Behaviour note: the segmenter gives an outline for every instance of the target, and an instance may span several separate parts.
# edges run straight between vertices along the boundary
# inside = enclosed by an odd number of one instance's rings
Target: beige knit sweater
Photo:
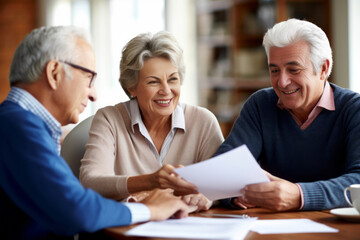
[[[81,161],[80,176],[80,180],[85,187],[91,188],[103,195],[103,196],[117,200],[121,200],[129,196],[127,188],[127,180],[129,176],[133,176],[152,173],[158,170],[161,166],[152,152],[144,138],[136,127],[134,134],[131,127],[131,121],[123,103],[120,103],[114,106],[109,106],[101,109],[95,114],[89,134],[89,140],[86,146],[86,151],[84,157]],[[180,164],[187,165],[209,159],[216,151],[224,139],[219,125],[216,118],[211,112],[204,108],[184,104],[184,110],[186,131],[179,129],[177,130],[168,152],[164,159],[163,164],[170,164],[175,166]]]

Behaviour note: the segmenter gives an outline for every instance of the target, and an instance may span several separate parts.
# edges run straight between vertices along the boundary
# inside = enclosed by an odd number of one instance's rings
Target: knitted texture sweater
[[[73,174],[66,162],[59,156],[55,143],[51,136],[49,128],[41,118],[29,111],[25,110],[17,104],[9,101],[4,101],[0,106],[0,224],[1,239],[53,239],[54,234],[66,236],[70,236],[80,232],[90,232],[113,226],[131,224],[131,213],[129,208],[118,202],[104,198],[92,190],[84,188]],[[61,239],[59,235],[56,239]]]
[[[301,130],[288,111],[277,107],[278,98],[272,88],[263,89],[253,94],[245,104],[228,137],[220,147],[216,154],[223,153],[243,144],[246,144],[263,169],[278,177],[297,183],[301,186],[304,198],[303,210],[317,210],[348,206],[343,194],[344,188],[355,183],[360,183],[360,94],[347,90],[331,84],[334,92],[335,111],[323,110],[307,129]]]
[[[129,176],[133,176],[152,173],[158,170],[161,166],[150,149],[143,136],[136,127],[134,133],[132,130],[131,121],[123,103],[120,103],[114,106],[108,106],[101,109],[95,114],[89,134],[89,139],[86,147],[86,151],[80,169],[80,180],[84,186],[91,188],[106,197],[118,200],[122,200],[130,195],[127,188],[127,180]],[[162,164],[180,165],[188,165],[208,159],[214,154],[223,141],[223,136],[219,125],[214,115],[208,110],[204,108],[184,104],[184,111],[186,131],[178,129]]]

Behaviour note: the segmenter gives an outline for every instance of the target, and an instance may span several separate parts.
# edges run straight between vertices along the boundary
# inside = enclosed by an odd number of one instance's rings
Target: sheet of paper
[[[133,228],[125,233],[125,235],[132,236],[154,237],[169,238],[211,239],[235,239],[239,240],[244,239],[249,230],[257,218],[241,219],[217,218],[189,217],[188,218],[178,219],[173,219],[157,222],[149,222]]]
[[[232,150],[202,162],[175,169],[176,173],[177,173],[186,180],[192,183],[198,187],[199,192],[206,196],[209,200],[214,200],[238,196],[241,189],[247,185],[256,183],[269,182],[269,180],[256,161],[245,144]]]
[[[326,232],[333,233],[338,232],[338,229],[333,228],[323,224],[313,221],[309,219],[278,219],[274,220],[257,220],[251,228],[251,230],[260,234],[271,234],[294,233],[322,233]]]

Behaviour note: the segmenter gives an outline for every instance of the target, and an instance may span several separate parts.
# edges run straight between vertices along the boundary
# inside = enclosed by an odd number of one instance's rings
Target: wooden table
[[[310,219],[334,228],[338,229],[339,233],[312,233],[290,234],[271,234],[263,235],[250,231],[244,239],[249,240],[257,239],[255,240],[277,240],[300,239],[302,240],[307,239],[315,240],[320,239],[332,240],[355,239],[360,239],[360,222],[352,222],[337,218],[328,211],[307,211],[285,212],[274,212],[266,209],[256,208],[245,210],[232,210],[221,208],[215,208],[207,211],[204,213],[214,213],[237,214],[246,214],[252,217],[258,217],[258,219],[282,219],[305,218]],[[123,233],[137,225],[132,225],[134,226],[109,228],[104,230],[105,234],[112,239],[125,239],[129,240],[134,239],[149,239],[158,240],[163,238],[125,237]],[[197,214],[191,214],[191,216],[200,216]]]

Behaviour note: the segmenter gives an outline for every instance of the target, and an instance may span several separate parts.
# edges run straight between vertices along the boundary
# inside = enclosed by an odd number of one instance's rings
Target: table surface
[[[323,211],[305,211],[283,212],[274,212],[270,210],[260,208],[256,208],[244,210],[231,210],[217,207],[201,213],[214,213],[237,214],[239,215],[246,214],[251,217],[258,217],[258,219],[284,219],[303,218],[310,219],[334,228],[338,229],[339,233],[311,233],[289,234],[265,234],[263,235],[250,231],[245,238],[245,240],[250,240],[254,239],[259,240],[271,240],[306,239],[310,239],[314,240],[319,239],[335,240],[342,239],[360,239],[360,222],[348,221],[337,217],[331,214],[329,210]],[[125,239],[129,240],[134,239],[140,240],[141,239],[148,239],[159,240],[164,238],[129,237],[124,235],[124,232],[138,225],[132,225],[132,226],[108,228],[103,231],[109,237],[113,239]],[[197,214],[192,214],[189,216],[198,216],[205,217]]]

